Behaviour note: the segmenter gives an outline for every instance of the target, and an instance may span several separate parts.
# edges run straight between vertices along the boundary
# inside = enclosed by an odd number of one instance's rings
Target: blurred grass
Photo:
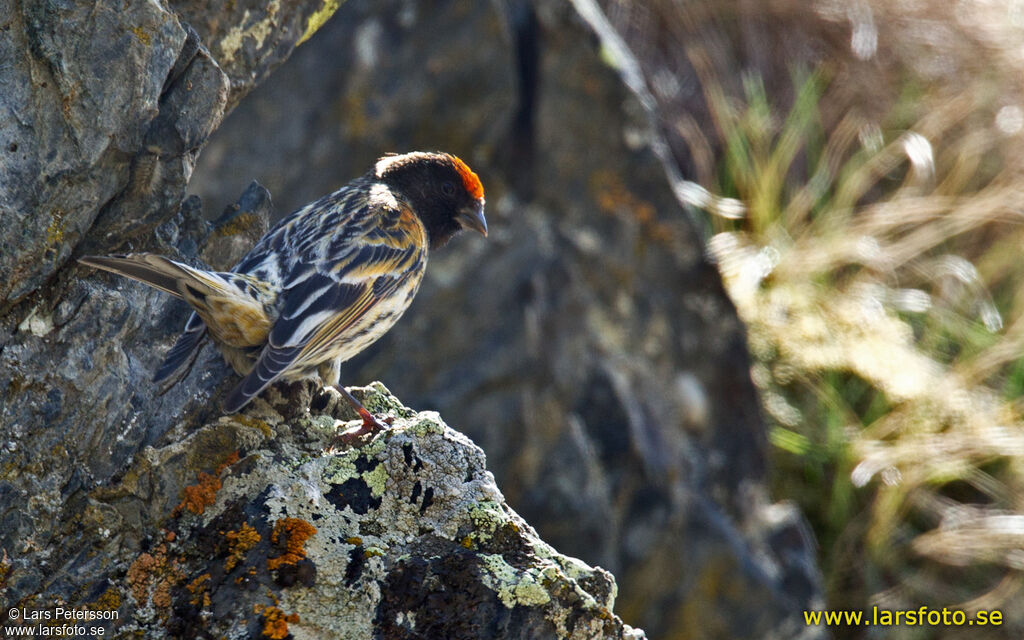
[[[707,140],[686,136],[695,157],[708,158],[708,149],[722,149],[701,185],[714,195],[708,208],[709,250],[746,325],[754,361],[752,374],[771,425],[776,496],[797,500],[816,529],[830,608],[949,606],[967,610],[1003,609],[1010,638],[1024,630],[1024,299],[1024,170],[1020,158],[1022,113],[1002,99],[995,78],[983,75],[962,91],[944,93],[907,80],[899,98],[880,122],[861,116],[853,109],[825,115],[830,69],[795,70],[788,109],[779,112],[757,75],[744,76],[742,96],[728,96],[697,55],[693,60],[715,128]],[[950,628],[888,629],[885,637],[967,637]],[[717,202],[732,202],[730,217],[715,215]],[[845,630],[838,637],[862,637],[863,630]]]

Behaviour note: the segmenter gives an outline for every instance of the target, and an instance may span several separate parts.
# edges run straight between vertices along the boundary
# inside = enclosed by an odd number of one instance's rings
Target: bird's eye
[[[444,181],[441,186],[442,191],[445,195],[450,196],[454,195],[456,190],[454,184],[449,181]]]

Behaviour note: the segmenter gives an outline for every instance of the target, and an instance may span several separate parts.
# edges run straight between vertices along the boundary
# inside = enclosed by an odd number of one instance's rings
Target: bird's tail
[[[199,317],[190,318],[184,333],[168,354],[167,359],[157,372],[156,381],[166,380],[192,361],[200,346],[207,330],[221,343],[230,347],[246,349],[261,345],[266,339],[272,322],[267,309],[273,304],[274,294],[266,284],[246,275],[197,269],[158,255],[141,253],[118,256],[85,256],[79,259],[80,263],[136,280],[187,301]]]
[[[83,256],[77,260],[82,264],[124,276],[141,282],[180,298],[184,298],[183,294],[179,289],[179,282],[186,281],[191,278],[183,266],[162,256],[151,254],[131,254],[120,256]]]

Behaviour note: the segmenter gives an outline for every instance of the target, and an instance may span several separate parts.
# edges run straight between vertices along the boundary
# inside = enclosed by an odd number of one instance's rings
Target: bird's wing
[[[153,378],[155,384],[167,383],[161,385],[161,393],[164,393],[176,384],[190,370],[207,331],[205,323],[201,320],[197,313],[193,312],[190,316],[183,332],[168,352]]]
[[[315,366],[327,361],[345,340],[345,334],[382,301],[390,301],[409,286],[418,284],[425,258],[426,236],[422,226],[411,211],[404,207],[397,211],[385,210],[369,201],[352,214],[343,232],[331,235],[322,233],[320,242],[307,242],[303,260],[287,265],[287,276],[281,295],[283,301],[280,314],[270,332],[267,343],[255,367],[227,397],[223,408],[229,412],[237,411],[269,385],[290,370]]]

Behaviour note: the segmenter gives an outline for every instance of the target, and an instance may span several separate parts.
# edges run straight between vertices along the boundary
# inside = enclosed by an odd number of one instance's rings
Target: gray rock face
[[[5,88],[0,99],[0,140],[2,172],[0,187],[0,217],[9,231],[0,240],[0,303],[16,301],[37,288],[64,263],[101,211],[128,184],[131,158],[141,149],[151,121],[158,115],[164,87],[188,37],[176,19],[154,2],[133,2],[122,11],[122,3],[101,2],[94,6],[80,3],[5,3],[0,16],[5,35],[0,41],[0,58],[8,62],[0,70]],[[219,120],[220,112],[207,106],[203,121]],[[134,78],[132,83],[112,83],[112,78]],[[69,41],[81,42],[81,46],[67,47]]]
[[[37,289],[65,264],[76,244],[95,251],[146,234],[176,209],[191,174],[197,152],[227,110],[290,54],[299,41],[313,32],[338,4],[305,0],[225,3],[215,11],[206,3],[176,2],[171,8],[160,2],[103,0],[97,3],[5,3],[0,9],[0,60],[6,61],[0,70],[4,90],[0,95],[0,219],[9,231],[0,240],[0,310]]]
[[[167,4],[179,15],[182,21],[194,28],[220,67],[230,80],[229,108],[233,106],[291,54],[296,47],[315,33],[345,0],[238,0],[214,3],[195,0],[168,0]]]

